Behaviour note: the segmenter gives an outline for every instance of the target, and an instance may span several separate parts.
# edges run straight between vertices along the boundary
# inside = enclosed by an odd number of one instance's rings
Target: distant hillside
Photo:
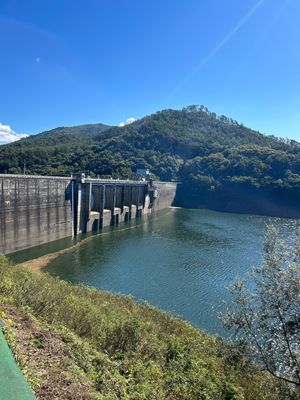
[[[19,142],[15,142],[14,144],[28,147],[40,145],[42,144],[48,147],[54,145],[58,145],[62,143],[70,141],[71,142],[75,140],[81,139],[89,141],[95,136],[99,135],[110,127],[110,126],[104,124],[98,123],[100,124],[88,124],[76,126],[68,127],[58,127],[48,131],[45,131],[36,135],[27,136],[26,141]]]
[[[254,131],[231,119],[208,111],[205,107],[190,106],[181,110],[165,110],[146,117],[124,127],[109,127],[100,124],[66,128],[59,128],[0,147],[0,173],[22,173],[25,161],[27,173],[61,175],[69,175],[75,172],[84,171],[92,176],[97,175],[119,177],[132,177],[138,167],[148,167],[155,177],[165,180],[180,180],[184,182],[183,188],[186,194],[179,202],[196,206],[205,206],[208,201],[212,207],[212,201],[223,196],[222,205],[228,204],[227,210],[236,209],[236,196],[244,193],[260,196],[266,193],[274,199],[281,199],[274,214],[278,214],[283,204],[290,204],[292,208],[297,208],[300,183],[300,144],[294,141],[283,140]],[[216,204],[215,208],[220,208],[221,204]],[[248,211],[247,207],[238,211]]]

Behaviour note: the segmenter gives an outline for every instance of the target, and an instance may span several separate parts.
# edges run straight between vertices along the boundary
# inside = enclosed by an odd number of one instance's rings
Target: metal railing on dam
[[[100,230],[104,227],[137,218],[152,211],[170,207],[175,197],[177,184],[172,182],[156,182],[150,183],[143,181],[96,179],[84,176],[66,177],[0,174],[0,252],[7,254],[12,252],[87,232]]]

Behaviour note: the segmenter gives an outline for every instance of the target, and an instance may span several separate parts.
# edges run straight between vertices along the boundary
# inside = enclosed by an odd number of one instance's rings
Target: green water
[[[253,266],[260,264],[262,253],[262,245],[266,224],[272,222],[277,225],[282,236],[287,236],[288,232],[295,229],[296,221],[294,220],[248,215],[221,213],[205,210],[169,209],[148,217],[144,217],[143,221],[119,225],[118,229],[111,229],[111,234],[95,237],[73,252],[60,256],[47,267],[48,272],[75,283],[82,283],[102,289],[135,296],[163,309],[179,315],[208,332],[225,334],[216,315],[223,307],[223,300],[229,299],[225,287],[238,275],[242,275]]]

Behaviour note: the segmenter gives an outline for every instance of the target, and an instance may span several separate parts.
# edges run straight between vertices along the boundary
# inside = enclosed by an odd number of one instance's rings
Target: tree
[[[279,239],[277,230],[270,225],[264,245],[264,258],[261,266],[252,270],[249,275],[250,279],[247,286],[246,281],[238,278],[229,289],[234,298],[234,306],[221,316],[226,327],[233,331],[233,335],[243,353],[259,364],[273,376],[293,385],[296,393],[300,395],[300,239],[299,232],[286,241]],[[252,290],[248,288],[252,286]]]

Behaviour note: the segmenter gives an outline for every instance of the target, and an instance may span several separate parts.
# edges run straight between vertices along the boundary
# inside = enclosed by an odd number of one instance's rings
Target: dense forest
[[[182,182],[177,204],[195,207],[208,206],[212,208],[229,211],[254,212],[273,215],[300,216],[299,204],[300,194],[300,144],[296,141],[268,136],[252,130],[229,118],[216,115],[203,106],[190,106],[180,110],[165,110],[143,118],[123,127],[111,127],[101,124],[58,128],[24,139],[12,144],[0,146],[0,173],[24,173],[50,175],[68,175],[78,172],[85,172],[91,176],[97,176],[119,178],[132,178],[137,168],[145,167],[150,169],[154,177],[163,180],[174,180]]]

